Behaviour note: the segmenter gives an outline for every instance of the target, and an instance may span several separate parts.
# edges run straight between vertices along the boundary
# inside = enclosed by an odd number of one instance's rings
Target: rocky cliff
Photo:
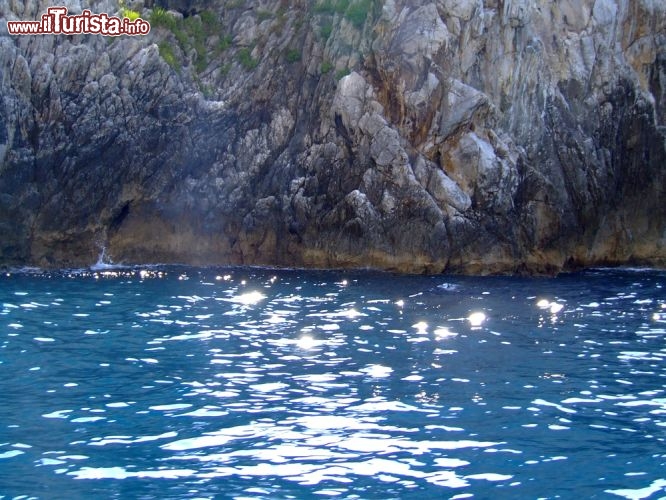
[[[0,0],[0,263],[7,265],[76,266],[93,264],[102,247],[116,263],[168,262],[328,267],[372,267],[410,272],[551,273],[579,266],[628,263],[666,266],[666,3],[654,0],[416,0],[260,0],[254,1],[160,0],[122,4],[152,22],[149,36],[50,35],[8,36],[5,20],[37,19],[51,4],[37,0]],[[68,10],[119,13],[121,6],[112,0],[68,0]]]

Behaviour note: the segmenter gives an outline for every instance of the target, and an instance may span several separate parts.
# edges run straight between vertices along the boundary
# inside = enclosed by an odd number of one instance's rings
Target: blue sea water
[[[666,271],[594,270],[553,278],[406,276],[367,272],[149,267],[87,270],[54,273],[10,272],[0,276],[0,498],[140,498],[363,498],[665,498],[666,489]]]

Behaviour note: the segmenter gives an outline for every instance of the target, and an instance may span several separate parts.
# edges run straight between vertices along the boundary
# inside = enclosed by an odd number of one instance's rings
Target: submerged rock
[[[168,262],[328,267],[373,267],[407,272],[552,273],[580,266],[627,263],[666,266],[666,205],[663,201],[666,156],[666,7],[659,2],[618,0],[572,2],[449,0],[432,1],[372,0],[292,2],[287,10],[278,1],[215,3],[207,1],[136,4],[145,20],[158,5],[178,11],[171,21],[155,20],[149,36],[109,38],[95,35],[7,35],[5,20],[39,18],[43,5],[0,1],[0,175],[0,262],[9,265],[71,266],[93,264],[102,245],[114,262]],[[117,14],[120,5],[107,1],[83,0],[69,9]]]

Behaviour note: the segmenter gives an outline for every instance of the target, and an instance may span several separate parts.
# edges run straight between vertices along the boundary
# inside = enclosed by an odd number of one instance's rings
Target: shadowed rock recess
[[[447,0],[429,1],[378,0],[256,1],[157,0],[153,3],[75,0],[65,2],[71,15],[85,9],[119,15],[122,7],[136,11],[153,26],[148,36],[110,38],[97,35],[8,36],[5,20],[37,19],[53,3],[39,0],[0,0],[0,264],[57,267],[91,265],[104,247],[115,263],[245,264],[317,267],[370,267],[404,272],[553,273],[582,266],[628,264],[666,266],[666,3],[649,0]]]

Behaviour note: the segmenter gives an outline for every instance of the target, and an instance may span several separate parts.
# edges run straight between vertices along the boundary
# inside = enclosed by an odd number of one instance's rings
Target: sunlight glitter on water
[[[634,499],[664,493],[666,407],[665,274],[598,271],[553,280],[457,278],[403,277],[382,274],[231,269],[150,268],[44,275],[36,273],[5,276],[1,285],[0,389],[7,403],[0,407],[0,482],[11,496],[49,496],[41,485],[54,485],[68,498],[102,495],[120,481],[127,495],[146,498],[227,496],[240,498],[341,496],[345,497],[510,498],[565,497],[571,490],[583,497],[605,494]]]

